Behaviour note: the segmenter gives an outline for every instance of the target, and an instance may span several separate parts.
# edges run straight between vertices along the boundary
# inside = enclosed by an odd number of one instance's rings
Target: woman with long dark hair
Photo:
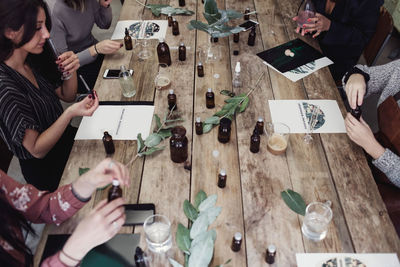
[[[9,267],[32,266],[33,255],[23,240],[22,230],[34,233],[27,221],[28,220],[35,223],[50,223],[59,224],[72,216],[91,199],[92,193],[99,187],[103,187],[108,184],[114,179],[118,179],[122,185],[129,185],[129,175],[125,166],[110,159],[105,159],[94,168],[81,176],[71,184],[60,187],[55,192],[41,191],[28,184],[23,185],[17,182],[0,170],[0,218],[1,222],[0,227],[0,265]],[[76,266],[85,255],[94,247],[107,241],[117,233],[125,221],[125,217],[122,197],[108,203],[106,199],[100,202],[77,226],[61,250],[54,255],[44,260],[41,266]]]
[[[59,99],[70,102],[75,100],[77,89],[77,82],[76,71],[79,67],[77,56],[71,51],[61,54],[55,62],[61,71],[72,75],[70,79],[55,84],[49,81],[46,65],[51,60],[41,57],[46,40],[49,36],[50,20],[46,4],[41,0],[1,0],[0,5],[0,136],[10,149],[19,159],[22,171],[26,181],[41,190],[48,190],[52,191],[56,189],[73,143],[73,139],[76,131],[69,124],[71,119],[76,116],[91,116],[98,106],[97,96],[93,100],[90,95],[82,101],[71,105],[64,112]]]

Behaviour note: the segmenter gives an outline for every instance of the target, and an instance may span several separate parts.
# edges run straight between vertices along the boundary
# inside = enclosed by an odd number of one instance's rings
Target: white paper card
[[[83,117],[74,140],[87,140],[102,139],[104,131],[108,131],[112,136],[114,140],[136,140],[138,133],[141,133],[144,140],[149,134],[154,110],[154,106],[146,105],[100,105],[91,117]]]
[[[344,253],[297,253],[296,255],[297,267],[323,267],[327,266],[332,267],[384,267],[399,267],[400,265],[397,255],[394,253],[362,253],[358,254]]]
[[[263,63],[276,71],[292,81],[295,82],[326,66],[333,64],[333,63],[330,59],[326,57],[323,57],[308,63],[293,70],[282,73],[271,65],[264,61],[263,62]]]
[[[314,133],[345,133],[346,131],[343,118],[337,103],[335,100],[268,100],[271,114],[272,122],[280,122],[289,126],[291,133],[307,133],[309,126],[310,120],[313,115],[313,110],[316,110],[314,114],[316,116],[317,120],[314,126]]]
[[[154,39],[165,38],[167,29],[168,28],[168,24],[167,20],[125,20],[121,21],[118,21],[113,33],[111,40],[115,40],[124,39],[125,33],[125,28],[127,28],[132,39]]]

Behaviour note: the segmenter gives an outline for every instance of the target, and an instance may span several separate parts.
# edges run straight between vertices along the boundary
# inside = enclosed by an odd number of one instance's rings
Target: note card
[[[110,40],[115,40],[124,39],[125,33],[125,28],[127,28],[131,37],[134,39],[154,39],[165,38],[167,29],[168,28],[168,24],[167,20],[124,20],[122,21],[118,21],[113,34]]]
[[[300,267],[384,267],[399,267],[400,265],[397,255],[394,253],[359,253],[355,254],[347,253],[297,253],[296,256],[297,266]]]

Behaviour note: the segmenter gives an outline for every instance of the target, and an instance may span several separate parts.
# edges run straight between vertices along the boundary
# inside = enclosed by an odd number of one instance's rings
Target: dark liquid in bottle
[[[357,104],[356,109],[351,109],[351,115],[357,119],[358,120],[360,120],[361,114],[362,116],[362,111],[360,106],[358,105]]]
[[[220,173],[218,176],[218,182],[217,184],[219,188],[225,188],[226,184],[227,177],[226,174],[224,175]]]
[[[249,33],[248,41],[248,45],[250,46],[254,46],[255,44],[256,35],[256,31],[254,27],[250,30],[252,31]]]
[[[105,148],[106,154],[113,154],[115,152],[115,148],[113,142],[112,136],[107,132],[104,132],[103,140],[104,148]]]
[[[264,122],[262,121],[257,121],[255,128],[256,129],[257,129],[259,135],[262,135],[264,131]]]
[[[247,7],[244,13],[245,15],[244,16],[244,20],[249,20],[250,16],[248,14],[250,11],[249,7],[248,9]]]
[[[218,141],[222,143],[228,143],[230,139],[231,127],[231,120],[227,118],[222,118],[220,121],[219,129],[218,134]]]
[[[168,22],[168,26],[171,27],[172,25],[173,20],[172,16],[169,15],[167,18]]]
[[[195,122],[195,130],[197,135],[202,135],[203,133],[203,123],[201,122]]]
[[[179,0],[179,6],[185,6],[185,0]]]
[[[235,239],[235,237],[233,237],[232,243],[231,247],[232,251],[236,252],[240,251],[241,247],[242,240],[241,239],[239,240]]]
[[[209,92],[209,90],[206,94],[206,107],[210,109],[215,107],[214,94],[213,92]]]
[[[176,96],[173,92],[172,95],[170,92],[168,95],[168,106],[169,110],[172,110],[173,107],[175,111],[176,109],[177,111],[177,104],[176,106],[177,100]]]
[[[176,163],[181,163],[186,161],[188,157],[188,140],[186,136],[185,137],[186,132],[185,128],[181,126],[176,126],[171,130],[172,136],[170,139],[170,152],[171,160]]]
[[[239,33],[235,33],[234,35],[233,33],[233,41],[236,43],[240,42],[239,41]]]
[[[157,47],[157,52],[160,65],[161,64],[165,64],[169,66],[171,65],[171,59],[169,47],[165,42],[160,42]]]
[[[179,47],[178,53],[179,55],[179,60],[181,61],[185,61],[186,59],[186,48],[182,43]]]
[[[175,20],[173,20],[172,27],[172,32],[174,36],[175,34],[175,36],[180,34],[179,29],[179,25],[177,21]]]
[[[133,49],[131,35],[130,37],[129,32],[127,28],[125,28],[125,35],[124,39],[125,49],[127,50],[131,50]]]
[[[201,66],[200,62],[197,67],[198,77],[204,77],[204,68],[202,64]]]
[[[257,129],[255,129],[252,136],[251,135],[250,146],[250,150],[252,153],[256,153],[259,152],[260,146],[260,137],[258,133]]]
[[[114,185],[109,189],[108,194],[108,202],[109,202],[115,199],[122,197],[122,189],[120,187],[118,182],[118,185]]]

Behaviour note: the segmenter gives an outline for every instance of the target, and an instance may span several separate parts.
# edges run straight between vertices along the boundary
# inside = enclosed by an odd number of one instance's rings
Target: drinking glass
[[[320,112],[320,110],[319,106],[313,106],[313,110],[311,114],[311,116],[308,122],[307,128],[307,132],[305,136],[303,137],[303,141],[307,144],[308,144],[312,143],[313,139],[312,135],[311,135],[313,132],[317,123],[318,123],[318,116]]]
[[[286,124],[277,122],[273,123],[269,122],[270,123],[266,123],[265,129],[265,133],[266,131],[268,137],[267,148],[269,152],[275,155],[279,155],[285,153],[288,143],[290,133],[290,129]]]
[[[147,244],[150,251],[157,253],[166,253],[172,246],[171,228],[171,224],[169,220],[165,215],[156,214],[147,218],[144,223],[144,230]]]
[[[303,24],[307,24],[310,22],[306,21],[310,18],[314,18],[315,17],[315,13],[316,11],[314,6],[311,0],[303,0],[298,12],[297,23],[298,27],[302,28],[303,26]]]
[[[160,63],[158,66],[158,71],[154,81],[155,83],[155,88],[158,90],[162,90],[170,88],[171,84],[170,76],[168,72],[168,65],[164,63]]]
[[[315,202],[311,202],[306,208],[306,212],[301,229],[305,237],[313,241],[319,241],[323,240],[326,236],[328,229],[329,224],[332,218],[332,211],[330,207],[327,203]]]
[[[58,58],[62,53],[59,52],[59,51],[56,47],[52,39],[50,38],[48,38],[47,41],[52,54],[54,58],[54,60],[57,60]],[[72,77],[72,73],[68,74],[66,73],[68,72],[62,72],[60,68],[58,67],[59,72],[62,73],[61,79],[64,80],[68,80]]]
[[[148,40],[145,39],[141,41],[138,40],[134,47],[134,48],[139,47],[141,48],[139,52],[138,53],[138,58],[141,60],[146,60],[151,58],[152,56],[151,52],[150,51],[150,44]]]

